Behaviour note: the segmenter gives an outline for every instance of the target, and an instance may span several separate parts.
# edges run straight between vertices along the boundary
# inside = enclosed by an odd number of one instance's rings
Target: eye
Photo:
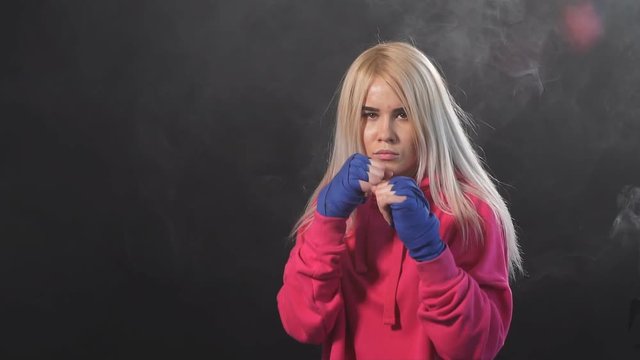
[[[363,117],[368,119],[372,119],[372,120],[377,118],[378,116],[378,114],[376,113],[370,112],[366,112],[362,114]]]
[[[397,117],[403,119],[407,119],[408,117],[409,116],[405,113],[407,112],[402,111],[397,113]]]

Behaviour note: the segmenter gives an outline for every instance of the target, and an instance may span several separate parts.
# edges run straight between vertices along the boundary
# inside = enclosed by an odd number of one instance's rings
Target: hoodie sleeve
[[[418,264],[420,305],[418,311],[418,315],[437,353],[445,359],[493,359],[503,345],[510,325],[512,314],[512,295],[508,280],[508,261],[505,240],[501,229],[487,204],[481,203],[478,207],[478,212],[483,222],[483,243],[472,238],[467,250],[459,246],[450,246],[436,259]],[[461,242],[462,238],[454,241]]]
[[[312,221],[304,231],[300,231],[297,236],[296,243],[291,252],[284,269],[283,284],[277,296],[278,309],[284,329],[291,336],[300,342],[318,344],[323,343],[333,328],[339,313],[343,308],[343,301],[340,286],[341,270],[340,266],[341,258],[346,251],[344,240],[346,228],[346,219],[324,216],[315,211]]]

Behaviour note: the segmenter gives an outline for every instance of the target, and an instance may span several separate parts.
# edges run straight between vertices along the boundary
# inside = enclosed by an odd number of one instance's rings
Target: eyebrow
[[[363,106],[361,110],[366,111],[379,112],[379,109],[372,107],[367,106]],[[404,112],[406,110],[402,107],[394,109],[393,108],[392,113],[402,112],[400,111]]]

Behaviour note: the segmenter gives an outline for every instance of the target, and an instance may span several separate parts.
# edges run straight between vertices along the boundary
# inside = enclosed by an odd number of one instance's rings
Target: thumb
[[[383,180],[387,180],[391,179],[391,178],[393,175],[394,174],[393,171],[389,170],[385,170]]]

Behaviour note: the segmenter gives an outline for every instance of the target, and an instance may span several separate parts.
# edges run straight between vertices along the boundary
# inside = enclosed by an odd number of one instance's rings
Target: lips
[[[396,160],[399,158],[399,154],[393,151],[389,150],[379,150],[374,153],[373,157],[380,160],[389,161]]]
[[[398,153],[390,150],[381,150],[377,151],[373,154],[382,154],[395,155],[399,155]]]

